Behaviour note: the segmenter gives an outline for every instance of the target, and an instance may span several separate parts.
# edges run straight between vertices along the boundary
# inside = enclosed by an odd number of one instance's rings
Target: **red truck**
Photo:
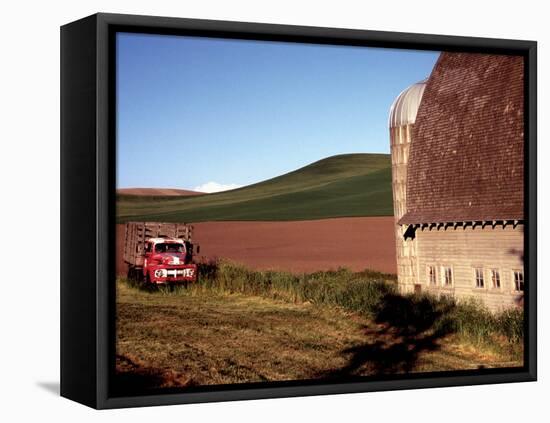
[[[124,250],[124,260],[128,265],[128,277],[132,279],[139,279],[153,285],[191,281],[197,281],[197,266],[193,261],[194,246],[191,240],[193,226],[177,223],[139,222],[131,222],[126,224]],[[198,254],[198,245],[196,249]]]

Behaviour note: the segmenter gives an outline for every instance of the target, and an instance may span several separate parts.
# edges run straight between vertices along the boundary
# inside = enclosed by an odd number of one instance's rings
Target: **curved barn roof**
[[[419,106],[423,95],[426,83],[426,79],[412,85],[400,93],[393,103],[390,109],[389,120],[389,127],[391,128],[408,124],[414,124]]]
[[[523,96],[524,72],[523,58],[518,56],[490,55],[467,53],[442,53],[427,83],[413,130],[407,177],[407,212],[400,221],[405,224],[497,220],[522,220],[524,216],[524,100]]]

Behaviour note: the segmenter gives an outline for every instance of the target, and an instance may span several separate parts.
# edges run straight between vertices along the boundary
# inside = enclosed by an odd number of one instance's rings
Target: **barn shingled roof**
[[[516,56],[474,54],[469,53],[442,53],[431,74],[424,92],[413,130],[407,177],[407,212],[399,222],[403,224],[497,220],[523,220],[524,199],[523,180],[524,165],[523,82],[524,73],[523,58]]]

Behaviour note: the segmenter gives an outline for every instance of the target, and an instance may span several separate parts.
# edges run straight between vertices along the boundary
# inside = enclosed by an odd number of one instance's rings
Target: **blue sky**
[[[364,152],[389,153],[389,140],[387,122],[389,109],[395,97],[408,86],[428,76],[438,56],[438,52],[431,52],[206,38],[122,33],[117,35],[117,187],[165,187],[215,190],[226,185],[243,186],[280,175],[331,155]],[[214,182],[208,189],[203,184]]]

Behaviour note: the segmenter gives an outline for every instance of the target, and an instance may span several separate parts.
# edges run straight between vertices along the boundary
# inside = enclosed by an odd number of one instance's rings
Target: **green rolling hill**
[[[179,197],[117,195],[117,222],[136,221],[193,222],[210,221],[281,221],[360,216],[386,216],[393,215],[391,183],[391,163],[390,156],[386,154],[346,154],[326,158],[292,172],[268,180],[231,191],[195,196],[183,196]]]

